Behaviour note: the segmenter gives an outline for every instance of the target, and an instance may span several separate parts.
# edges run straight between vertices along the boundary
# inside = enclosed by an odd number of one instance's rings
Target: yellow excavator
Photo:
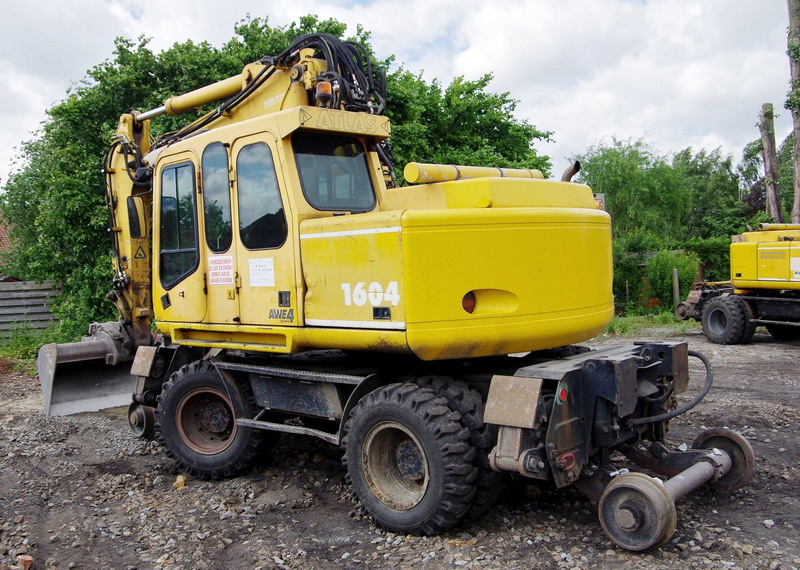
[[[398,186],[391,158],[384,77],[360,45],[317,34],[300,37],[285,53],[247,65],[239,75],[167,100],[157,109],[123,114],[105,161],[106,195],[114,246],[114,287],[108,296],[121,313],[119,322],[93,324],[83,343],[42,346],[38,363],[47,414],[63,414],[129,404],[129,422],[135,436],[157,436],[185,473],[211,479],[236,475],[269,450],[280,432],[314,436],[344,448],[344,463],[356,495],[378,525],[396,532],[430,535],[483,515],[497,498],[503,472],[564,486],[574,485],[598,501],[600,523],[614,542],[633,551],[657,547],[671,538],[676,524],[675,501],[701,484],[732,490],[747,483],[755,470],[752,448],[740,434],[724,429],[704,431],[687,451],[676,451],[664,441],[669,420],[697,404],[712,385],[707,360],[681,343],[648,343],[594,350],[574,345],[600,334],[613,315],[610,219],[587,186],[569,181],[579,166],[570,167],[560,181],[545,180],[540,171],[413,163],[404,168],[405,186]],[[178,114],[214,103],[216,107],[184,128],[151,140],[150,123],[162,114]],[[675,397],[687,389],[690,354],[704,361],[708,371],[700,394],[679,406]],[[612,461],[616,451],[668,480],[630,472]]]
[[[709,341],[718,344],[750,343],[758,326],[764,326],[773,337],[779,340],[797,340],[800,336],[800,224],[761,223],[756,230],[733,236],[730,248],[730,280],[719,282],[706,281],[695,283],[686,300],[676,306],[675,313],[677,317],[686,320],[691,318],[701,322],[703,332]]]

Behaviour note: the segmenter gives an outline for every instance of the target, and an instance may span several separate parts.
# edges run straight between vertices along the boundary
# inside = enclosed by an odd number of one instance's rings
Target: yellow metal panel
[[[190,323],[161,323],[159,328],[177,344],[204,347],[217,347],[273,353],[287,353],[323,347],[347,350],[374,350],[378,352],[410,353],[405,338],[405,333],[401,331],[383,331],[352,329],[281,327],[265,327],[241,325],[221,325]]]
[[[301,253],[306,290],[305,307],[305,323],[310,326],[392,330],[405,330],[405,305],[403,297],[403,263],[401,248],[400,212],[381,212],[354,216],[341,216],[303,221],[300,231]],[[377,308],[385,311],[376,317]]]
[[[738,289],[769,289],[773,290],[800,289],[800,243],[792,240],[792,236],[782,235],[789,233],[797,233],[800,240],[800,232],[788,230],[784,231],[772,231],[750,232],[742,234],[742,241],[731,243],[731,277],[733,285]]]
[[[613,314],[611,283],[610,219],[604,211],[558,208],[517,208],[492,210],[407,211],[403,217],[403,251],[407,332],[409,345],[422,359],[454,358],[506,353],[557,346],[585,340],[601,332]],[[471,315],[462,308],[462,298],[468,291],[476,291],[476,309]]]
[[[550,208],[554,207],[571,208],[600,209],[588,186],[572,183],[532,179],[504,178],[481,178],[397,188],[386,191],[381,206],[385,210],[447,208],[498,208],[527,207]]]
[[[758,277],[758,258],[757,243],[753,242],[742,242],[731,243],[730,250],[730,263],[731,279],[733,284],[738,287],[738,281],[743,280],[756,280]]]

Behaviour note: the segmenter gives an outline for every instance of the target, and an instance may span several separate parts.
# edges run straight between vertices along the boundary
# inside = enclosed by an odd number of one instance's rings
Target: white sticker
[[[234,286],[234,280],[233,255],[223,255],[221,256],[208,256],[208,282],[210,286]]]
[[[258,258],[249,260],[250,287],[274,287],[275,283],[274,262],[273,258]]]
[[[791,257],[790,260],[790,267],[792,271],[796,273],[800,271],[800,257]]]

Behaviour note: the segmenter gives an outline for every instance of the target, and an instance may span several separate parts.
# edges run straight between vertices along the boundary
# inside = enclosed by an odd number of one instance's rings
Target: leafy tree
[[[584,154],[577,157],[581,164],[580,180],[590,185],[595,192],[605,194],[607,210],[614,221],[613,232],[614,237],[626,234],[636,229],[646,230],[668,238],[684,237],[685,231],[682,225],[690,209],[691,201],[689,191],[684,184],[684,177],[678,169],[672,167],[665,157],[657,155],[643,140],[625,141],[613,138],[610,143],[595,143]]]
[[[542,131],[524,121],[516,120],[513,115],[516,103],[508,93],[495,94],[486,91],[493,76],[488,74],[475,81],[469,81],[460,76],[444,89],[437,81],[428,84],[419,76],[401,68],[387,77],[387,85],[390,99],[387,114],[393,120],[392,146],[399,171],[407,162],[416,161],[450,164],[523,168],[537,168],[548,174],[551,166],[550,159],[545,156],[539,156],[531,144],[538,140],[548,140],[551,133]]]
[[[726,236],[743,231],[748,216],[746,205],[740,201],[740,188],[731,157],[723,157],[719,148],[711,152],[701,150],[695,154],[690,147],[673,155],[672,166],[679,172],[683,179],[683,185],[689,193],[689,209],[686,213],[682,225],[688,238],[710,238],[716,236]]]
[[[63,101],[50,108],[46,123],[38,136],[22,145],[23,167],[6,181],[0,200],[0,209],[12,226],[13,251],[2,261],[7,271],[26,279],[60,279],[64,284],[64,294],[54,311],[67,329],[80,333],[88,322],[113,318],[112,305],[103,300],[110,283],[110,243],[107,235],[101,163],[120,114],[132,109],[145,110],[160,106],[165,99],[240,73],[243,64],[283,52],[298,36],[316,31],[343,37],[347,25],[332,19],[324,20],[308,15],[285,27],[270,27],[267,18],[248,18],[236,24],[234,37],[218,49],[206,43],[182,42],[156,54],[150,49],[148,38],[117,39],[112,57],[90,69],[84,79],[72,88]],[[398,168],[409,160],[549,169],[549,159],[539,156],[531,145],[535,140],[546,140],[549,134],[513,117],[515,102],[507,93],[488,93],[489,75],[473,82],[458,78],[445,88],[401,69],[388,76],[389,115],[394,121],[394,151]],[[194,120],[194,114],[161,117],[151,125],[154,135],[172,131]],[[369,33],[358,26],[355,37],[371,52]]]

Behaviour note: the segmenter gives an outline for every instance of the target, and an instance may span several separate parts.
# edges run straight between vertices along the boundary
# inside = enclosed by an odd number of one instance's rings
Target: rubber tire
[[[743,340],[748,323],[741,300],[735,297],[728,296],[724,297],[716,297],[708,301],[704,306],[702,318],[702,328],[706,337],[710,342],[723,345],[738,344]]]
[[[345,425],[343,464],[347,470],[349,480],[358,499],[377,525],[394,533],[429,536],[439,534],[459,523],[471,505],[475,492],[476,470],[474,466],[475,449],[469,444],[469,431],[461,425],[460,415],[450,409],[445,399],[436,396],[433,390],[410,383],[399,383],[385,386],[365,395],[352,410]],[[404,427],[417,439],[427,459],[428,483],[418,503],[405,509],[392,508],[371,491],[362,463],[363,448],[372,429],[387,422],[393,422]]]
[[[457,381],[447,376],[426,376],[415,379],[415,383],[423,387],[431,388],[437,396],[446,398],[450,408],[460,414],[462,426],[469,430],[470,443],[476,450],[475,465],[477,469],[476,486],[477,490],[471,505],[462,519],[462,523],[469,523],[477,520],[487,513],[496,503],[502,491],[502,480],[499,473],[492,469],[489,460],[489,454],[496,444],[497,436],[497,427],[491,424],[485,424],[483,420],[485,404],[479,392],[471,389],[464,381]]]
[[[768,324],[766,327],[771,336],[777,340],[795,340],[800,338],[800,327],[788,325]]]
[[[755,316],[752,305],[748,302],[737,297],[743,312],[743,316],[745,320],[745,324],[740,342],[741,344],[745,344],[751,342],[758,326],[756,323],[752,322],[755,318]]]
[[[159,434],[159,440],[165,447],[169,456],[176,460],[180,467],[191,475],[203,479],[219,479],[232,477],[249,467],[260,453],[264,453],[269,445],[274,444],[275,438],[272,433],[248,427],[236,426],[232,442],[221,452],[213,454],[205,454],[192,449],[180,434],[177,418],[178,407],[183,399],[196,390],[208,389],[223,394],[227,394],[225,383],[211,363],[207,361],[195,361],[184,366],[174,373],[164,385],[159,397],[156,412],[156,428]],[[232,407],[235,417],[252,417],[256,404],[248,384],[241,382],[238,386],[238,393],[234,393],[232,402],[225,397],[228,406]]]

